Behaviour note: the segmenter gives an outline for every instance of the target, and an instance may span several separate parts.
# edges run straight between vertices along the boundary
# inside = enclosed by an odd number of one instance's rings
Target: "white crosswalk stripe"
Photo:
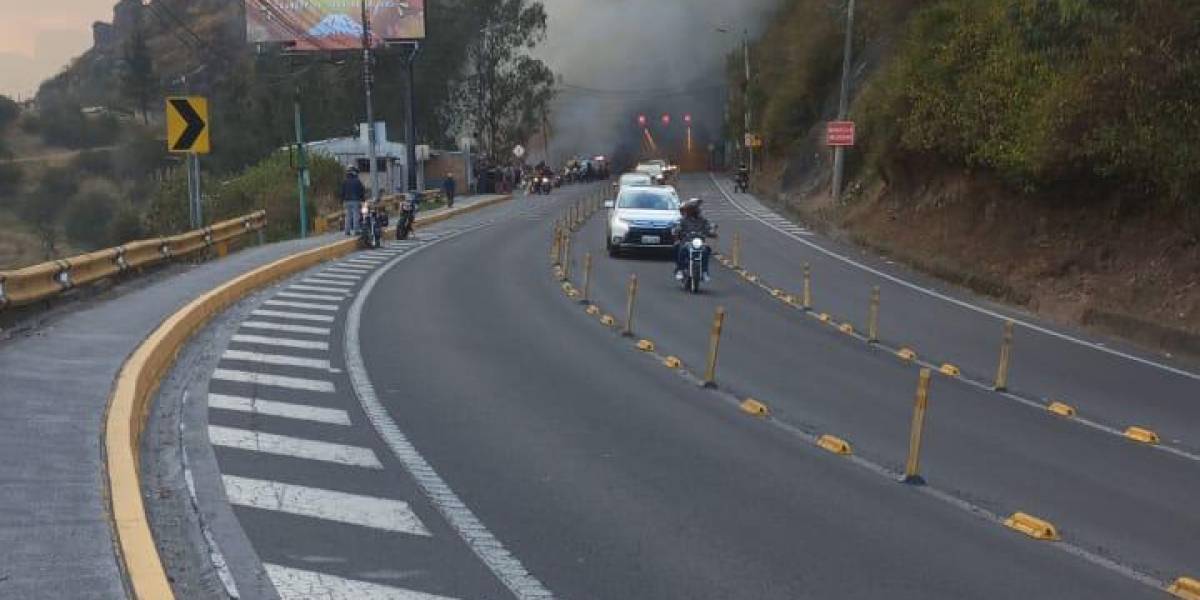
[[[310,292],[317,292],[331,294],[340,294],[344,297],[348,292],[344,288],[336,287],[317,286],[298,284],[293,284],[286,289],[291,290],[296,290]]]
[[[263,563],[268,575],[282,600],[454,600],[450,598],[362,581],[344,579],[339,577]]]
[[[328,315],[319,315],[307,313],[301,313],[286,311],[276,311],[270,310],[258,309],[251,312],[252,315],[264,317],[269,317],[294,320],[321,322],[333,322],[335,317]]]
[[[331,269],[326,269],[316,275],[322,278],[349,281],[358,281],[363,277],[359,274],[352,275],[335,272]]]
[[[336,266],[327,268],[326,272],[342,273],[356,275],[361,275],[374,269],[371,267],[342,263],[340,263]]]
[[[428,537],[430,533],[408,505],[402,501],[376,498],[324,489],[228,475],[222,476],[227,496],[232,504],[355,525],[388,531]]]
[[[265,336],[242,334],[237,334],[232,337],[231,341],[237,343],[254,344],[297,349],[329,351],[329,346],[328,342],[303,340],[288,338],[281,338]]]
[[[255,385],[325,393],[335,393],[334,383],[328,381],[282,376],[228,369],[215,369],[211,378],[218,380],[241,383],[249,383]]]
[[[330,332],[329,328],[282,324],[270,322],[254,321],[246,321],[241,324],[242,328],[247,328],[294,333],[299,333],[321,335],[329,336]]]
[[[330,361],[326,359],[320,359],[273,354],[267,354],[237,350],[227,350],[222,354],[222,359],[280,366],[289,366],[324,370],[327,371],[331,369]]]
[[[336,286],[353,287],[356,282],[349,281],[328,279],[317,277],[304,278],[304,282],[312,284],[328,286]]]
[[[272,416],[300,420],[347,426],[351,425],[349,414],[344,410],[312,406],[231,395],[209,393],[208,398],[210,408],[214,409]]]
[[[340,264],[354,264],[368,266],[377,266],[386,262],[384,259],[351,258],[344,261]]]
[[[343,295],[339,296],[320,294],[302,293],[283,291],[276,294],[277,298],[287,298],[301,300],[312,300],[334,302],[340,302],[347,298]]]
[[[246,430],[210,425],[208,429],[210,442],[215,446],[258,452],[309,460],[322,461],[367,468],[382,469],[382,465],[371,449]]]
[[[340,307],[336,305],[292,301],[284,300],[267,300],[264,305],[284,307],[316,310],[336,312]]]

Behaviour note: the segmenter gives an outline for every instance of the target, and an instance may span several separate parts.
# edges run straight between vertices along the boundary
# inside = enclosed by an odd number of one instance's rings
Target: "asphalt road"
[[[934,382],[923,465],[930,486],[912,488],[893,480],[904,458],[917,368],[806,317],[723,270],[702,296],[685,296],[670,278],[670,264],[653,258],[610,259],[603,254],[602,223],[595,217],[577,236],[576,251],[595,255],[592,295],[607,312],[621,313],[628,274],[640,275],[636,330],[695,371],[703,363],[712,313],[719,304],[729,311],[714,392],[642,353],[563,294],[547,263],[552,221],[570,201],[593,190],[576,186],[544,198],[524,199],[439,228],[420,241],[355,263],[353,258],[284,285],[253,321],[304,326],[303,315],[333,317],[306,324],[328,332],[262,334],[326,347],[302,349],[240,338],[216,367],[251,374],[252,383],[224,373],[209,386],[211,435],[227,493],[249,478],[263,483],[272,502],[253,502],[244,487],[232,491],[237,519],[282,597],[363,590],[456,597],[671,598],[1162,598],[1153,585],[1200,570],[1200,518],[1190,509],[1200,494],[1195,461],[1058,418],[963,382],[940,377]],[[751,237],[746,227],[745,263],[784,282],[792,264],[771,255],[789,256],[786,240]],[[1056,522],[1064,541],[1037,542],[996,522],[1018,509]],[[836,456],[812,445],[811,436],[834,432],[854,444],[854,457]],[[688,178],[682,190],[710,195],[714,212],[734,210],[705,179]],[[771,405],[771,420],[739,412],[735,401],[749,395]],[[296,294],[326,295],[331,274],[348,283],[328,300],[298,298]],[[889,320],[885,335],[905,336],[905,326]],[[252,441],[230,448],[230,428]],[[232,397],[252,399],[252,411],[238,410]],[[353,516],[384,513],[385,523]],[[280,302],[331,304],[322,309]]]

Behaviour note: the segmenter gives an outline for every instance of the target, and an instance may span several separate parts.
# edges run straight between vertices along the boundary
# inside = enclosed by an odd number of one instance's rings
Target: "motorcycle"
[[[739,173],[735,178],[735,189],[737,193],[748,193],[749,179],[747,174],[743,173]]]
[[[400,204],[400,213],[397,224],[396,231],[397,240],[407,240],[412,233],[416,215],[415,205],[409,201],[405,201]]]
[[[697,295],[700,291],[700,284],[703,279],[703,261],[706,250],[706,245],[702,237],[697,236],[692,238],[685,245],[687,256],[687,267],[683,273],[682,285],[684,290]]]
[[[361,210],[361,218],[360,239],[363,247],[367,249],[374,249],[381,247],[383,236],[383,231],[388,225],[388,215],[380,204],[372,202],[364,204]]]

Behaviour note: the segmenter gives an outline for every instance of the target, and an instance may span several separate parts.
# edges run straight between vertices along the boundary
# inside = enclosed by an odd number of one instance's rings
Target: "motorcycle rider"
[[[343,202],[345,211],[345,234],[349,236],[358,234],[361,224],[361,211],[362,203],[366,199],[367,191],[364,185],[359,178],[359,172],[356,167],[352,166],[346,170],[346,177],[342,184],[340,191],[340,197]]]
[[[750,175],[747,167],[743,162],[739,167],[736,177],[739,185],[743,189],[748,189]]]
[[[675,226],[676,252],[676,261],[675,280],[683,281],[684,271],[687,267],[688,255],[687,243],[693,238],[698,237],[704,239],[717,237],[714,227],[701,213],[702,200],[698,198],[692,198],[680,205],[681,221]],[[702,259],[703,281],[707,283],[711,280],[709,273],[709,261],[712,250],[707,244],[704,249]]]

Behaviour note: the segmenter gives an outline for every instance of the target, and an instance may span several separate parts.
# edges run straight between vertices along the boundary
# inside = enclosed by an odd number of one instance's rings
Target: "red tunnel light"
[[[684,122],[690,125],[692,121],[692,116],[690,113],[684,115]]]
[[[664,113],[661,118],[662,122],[664,126],[669,126],[671,121],[671,117],[670,114]]]
[[[643,127],[645,127],[647,123],[647,117],[644,115],[639,115],[638,118],[638,124]]]

